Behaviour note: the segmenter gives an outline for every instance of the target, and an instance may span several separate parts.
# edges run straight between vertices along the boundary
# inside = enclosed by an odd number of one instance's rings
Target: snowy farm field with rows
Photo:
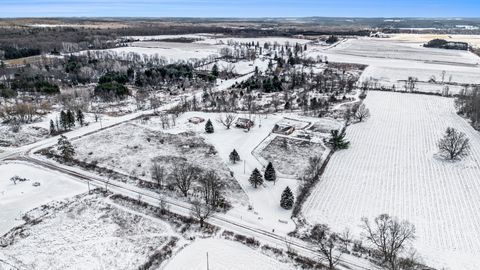
[[[360,219],[364,217],[372,218],[383,213],[388,213],[408,220],[415,224],[418,232],[417,248],[421,254],[431,254],[428,261],[440,268],[448,266],[454,269],[476,269],[480,255],[480,243],[475,237],[480,234],[480,199],[480,134],[464,119],[457,115],[452,99],[442,97],[373,91],[369,93],[365,103],[369,108],[372,116],[366,123],[356,124],[348,128],[348,138],[351,143],[350,148],[334,154],[328,165],[320,183],[316,187],[303,209],[304,216],[311,222],[326,222],[341,231],[345,226],[355,231],[359,229]],[[459,162],[448,162],[438,156],[437,140],[442,136],[447,127],[453,127],[465,133],[471,141],[471,155]]]
[[[395,91],[411,91],[433,93],[443,93],[447,89],[448,94],[457,94],[470,84],[480,84],[480,57],[468,51],[435,49],[422,47],[424,43],[417,41],[413,35],[410,39],[397,40],[393,38],[369,38],[347,39],[335,46],[327,48],[319,47],[312,47],[308,54],[313,57],[323,57],[331,61],[339,62],[365,64],[369,66],[362,75],[361,81],[370,84],[374,88],[382,88],[391,89],[393,86]],[[409,78],[413,79],[413,85],[408,83]]]

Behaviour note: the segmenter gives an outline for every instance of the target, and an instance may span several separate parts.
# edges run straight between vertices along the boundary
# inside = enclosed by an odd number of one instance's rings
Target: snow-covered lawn
[[[39,223],[31,223],[22,227],[19,231],[13,231],[6,235],[3,240],[10,244],[0,249],[0,252],[7,262],[23,269],[51,270],[56,269],[136,269],[147,261],[148,257],[163,246],[173,233],[167,223],[130,213],[106,203],[103,197],[95,195],[89,195],[85,197],[75,198],[69,201],[53,203],[46,208],[36,209],[28,213],[29,217],[42,219]],[[3,264],[0,260],[0,270]]]
[[[233,199],[240,201],[244,199],[241,188],[231,176],[229,170],[218,155],[214,153],[214,148],[202,138],[192,133],[169,134],[155,129],[156,117],[151,117],[152,128],[150,122],[134,121],[73,141],[76,152],[75,159],[89,163],[96,162],[98,166],[114,170],[129,175],[136,176],[148,181],[152,181],[150,169],[154,159],[170,173],[176,163],[185,160],[205,170],[215,170],[225,183],[225,192]]]
[[[22,215],[29,210],[51,201],[65,198],[88,191],[87,186],[65,176],[61,174],[45,169],[36,167],[22,163],[7,163],[0,166],[0,235],[2,235],[15,226],[23,224]],[[9,178],[16,176],[28,179],[30,181],[19,182],[15,185]],[[40,183],[40,186],[32,186],[36,182]]]
[[[250,185],[248,180],[254,168],[258,168],[263,173],[265,164],[261,162],[253,155],[253,151],[270,133],[276,123],[284,118],[287,115],[281,114],[270,114],[266,117],[263,115],[254,116],[255,126],[248,132],[245,130],[233,127],[227,129],[215,120],[221,115],[217,113],[189,112],[181,115],[177,120],[177,126],[173,129],[165,131],[167,132],[178,133],[186,130],[194,132],[202,136],[210,143],[215,146],[219,156],[234,174],[235,178],[248,196],[249,202],[253,209],[252,211],[247,211],[246,207],[233,209],[231,214],[257,225],[261,225],[268,229],[274,229],[277,231],[288,232],[294,229],[294,224],[290,219],[291,215],[291,211],[282,209],[280,205],[281,192],[288,186],[295,192],[299,184],[296,179],[278,177],[276,184],[264,182],[264,184],[256,189]],[[205,133],[205,122],[197,125],[187,122],[193,116],[211,120],[214,126],[215,132],[212,134]],[[229,160],[229,154],[234,148],[240,154],[241,161],[233,165]],[[249,117],[242,114],[238,114],[237,117]]]
[[[424,257],[429,265],[440,268],[475,270],[480,263],[480,134],[455,112],[453,98],[385,92],[369,92],[365,104],[370,110],[372,117],[366,122],[353,125],[347,129],[347,136],[351,143],[350,148],[334,154],[321,180],[304,206],[304,215],[311,223],[318,222],[328,224],[340,232],[345,226],[358,231],[361,218],[365,216],[371,218],[384,213],[408,220],[416,226],[418,238],[415,242],[415,246]],[[447,127],[453,127],[467,134],[471,142],[471,154],[461,162],[447,162],[437,157],[437,142],[443,135]]]
[[[222,270],[279,270],[296,269],[292,265],[281,262],[258,251],[236,242],[220,239],[199,239],[194,242],[185,248],[170,261],[163,270],[200,270],[207,269],[207,252],[208,254],[208,261],[209,269]]]

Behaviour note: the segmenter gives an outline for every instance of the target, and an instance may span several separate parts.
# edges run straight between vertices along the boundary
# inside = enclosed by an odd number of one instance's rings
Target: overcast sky
[[[293,17],[312,16],[335,17],[480,17],[480,0],[345,0],[207,0],[75,0],[0,0],[0,17],[40,17],[79,16],[100,17],[104,16],[111,17]]]

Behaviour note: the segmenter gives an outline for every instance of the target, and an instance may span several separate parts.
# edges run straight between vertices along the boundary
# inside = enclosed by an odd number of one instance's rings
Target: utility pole
[[[244,174],[246,174],[246,162],[244,159]]]
[[[207,261],[207,270],[209,270],[209,261],[208,252],[206,253]]]

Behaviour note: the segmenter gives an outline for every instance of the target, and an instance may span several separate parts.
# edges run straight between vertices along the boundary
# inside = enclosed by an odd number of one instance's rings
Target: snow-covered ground
[[[199,239],[194,242],[185,248],[172,259],[163,269],[166,270],[200,270],[207,269],[207,252],[208,254],[208,261],[209,269],[220,270],[279,270],[296,269],[293,265],[281,262],[273,258],[263,254],[259,251],[236,242],[220,239]]]
[[[255,67],[258,67],[259,71],[263,71],[267,70],[269,61],[264,59],[256,59],[252,61],[241,61],[235,62],[233,63],[222,60],[217,61],[216,63],[220,71],[225,70],[230,70],[235,73],[238,74],[246,74],[255,70]],[[198,69],[203,70],[211,71],[215,63],[211,63],[211,64],[203,66]]]
[[[178,117],[176,128],[165,131],[174,133],[181,132],[186,130],[195,132],[201,135],[210,143],[215,146],[219,156],[234,174],[235,178],[247,195],[253,210],[249,211],[244,207],[233,209],[231,215],[241,216],[243,220],[251,220],[251,223],[262,226],[267,229],[274,229],[278,232],[290,232],[296,227],[290,218],[292,211],[281,209],[280,204],[281,193],[288,185],[294,192],[297,190],[299,183],[297,179],[279,177],[276,183],[263,182],[265,183],[256,189],[251,186],[248,180],[254,168],[258,168],[263,174],[264,168],[267,164],[262,163],[253,155],[253,151],[270,133],[274,126],[278,121],[282,120],[285,115],[281,114],[271,114],[266,117],[258,115],[254,117],[255,125],[249,132],[245,130],[232,127],[228,129],[216,121],[219,115],[218,113],[188,112]],[[207,119],[211,119],[215,130],[214,134],[206,134],[204,129],[205,123],[197,124],[188,123],[188,119],[195,116]],[[241,161],[236,164],[232,164],[229,160],[229,154],[234,148],[240,154]],[[236,117],[249,117],[239,113]]]
[[[334,154],[320,182],[304,206],[304,216],[312,223],[327,223],[340,232],[345,226],[358,232],[361,218],[365,216],[371,218],[383,213],[387,213],[409,221],[416,226],[418,237],[414,244],[429,265],[440,268],[460,270],[476,270],[480,264],[480,181],[480,134],[471,127],[468,122],[456,114],[454,107],[454,99],[442,97],[374,91],[369,93],[365,102],[372,115],[366,122],[353,125],[347,129],[347,136],[351,143],[350,148]],[[447,162],[437,156],[437,142],[443,135],[447,127],[453,127],[466,134],[471,142],[471,154],[461,162]]]
[[[48,208],[35,209],[27,214],[32,218],[40,218],[41,222],[24,226],[21,233],[13,231],[4,237],[4,241],[10,244],[3,248],[0,247],[0,269],[9,268],[4,262],[18,266],[12,269],[35,269],[39,270],[66,269],[136,269],[147,261],[148,257],[157,250],[161,249],[168,239],[175,235],[168,223],[128,212],[108,204],[102,196],[89,195],[78,199],[50,204]]]
[[[35,167],[29,164],[19,163],[8,163],[0,165],[0,235],[2,235],[15,226],[23,224],[22,215],[29,210],[51,201],[65,198],[88,191],[87,185],[79,183],[66,176],[46,169]],[[25,182],[17,182],[16,185],[9,179],[14,176],[18,176],[30,180]],[[40,186],[32,186],[36,182],[40,183]]]
[[[170,173],[177,162],[185,159],[190,163],[207,171],[214,170],[222,179],[229,198],[242,203],[245,199],[240,187],[230,175],[229,170],[218,155],[211,153],[211,145],[206,143],[204,139],[194,134],[171,134],[162,132],[161,128],[155,129],[158,118],[151,117],[152,121],[144,122],[139,120],[121,125],[86,137],[81,138],[72,142],[76,150],[75,159],[89,163],[96,162],[98,166],[141,178],[147,181],[152,181],[150,169],[154,159],[166,170],[166,174]]]
[[[428,82],[434,75],[436,82],[442,82],[442,72],[445,71],[444,82],[450,82],[462,84],[480,84],[480,58],[471,52],[455,50],[448,50],[422,47],[422,43],[413,41],[403,41],[387,39],[360,38],[356,39],[348,39],[334,46],[327,48],[312,45],[307,53],[308,56],[325,58],[334,62],[365,64],[369,66],[362,75],[360,82],[371,79],[377,80],[378,87],[383,86],[389,88],[396,84],[396,90],[404,90],[404,81],[410,77],[416,77],[420,81]],[[416,91],[441,93],[444,86],[440,84],[418,83]],[[456,94],[463,87],[450,86],[451,93]]]
[[[131,43],[128,47],[122,47],[111,49],[109,50],[117,53],[121,56],[133,52],[142,55],[148,55],[150,56],[159,55],[157,56],[173,62],[181,60],[198,59],[206,58],[212,55],[217,56],[221,47],[219,46],[201,43],[180,43],[172,42],[150,41],[140,41]]]
[[[145,36],[132,36],[126,38],[141,40],[135,42],[129,43],[127,47],[122,47],[106,50],[115,52],[126,58],[129,53],[136,53],[141,55],[156,56],[163,58],[171,62],[193,59],[203,59],[212,56],[219,56],[220,50],[229,44],[238,43],[259,43],[261,47],[266,43],[284,45],[287,43],[291,45],[300,44],[306,44],[311,42],[310,40],[293,38],[281,37],[244,38],[228,37],[219,35],[199,34],[191,34],[187,35],[167,35]],[[176,38],[190,38],[199,40],[188,43],[180,42],[160,41],[163,39],[174,39]]]
[[[284,45],[288,42],[290,45],[294,45],[297,43],[302,44],[306,44],[311,42],[311,40],[305,39],[294,38],[282,37],[254,37],[250,38],[228,37],[222,37],[214,36],[214,37],[197,42],[197,43],[210,44],[216,44],[239,43],[249,43],[254,42],[256,45],[257,41],[262,47],[266,43],[270,43],[272,46],[275,42],[280,45]]]
[[[426,43],[433,39],[444,39],[448,41],[452,41],[465,42],[469,43],[472,47],[480,47],[480,35],[470,35],[448,34],[411,34],[403,33],[401,34],[389,34],[390,39],[395,40],[413,42],[417,42]]]
[[[309,158],[315,156],[322,156],[326,149],[322,144],[311,142],[308,140],[301,140],[284,136],[278,136],[272,135],[267,145],[258,150],[258,156],[262,158],[267,162],[270,161],[280,173],[293,177],[300,178],[303,174],[308,166]]]
[[[54,121],[54,123],[58,121],[60,117],[60,110],[52,110],[50,112],[40,116],[31,123],[20,125],[20,128],[18,132],[14,132],[8,124],[0,123],[0,146],[13,147],[28,145],[47,138],[50,136],[50,120]],[[84,121],[85,125],[95,122],[95,117],[93,113],[84,113]],[[109,116],[106,114],[98,114],[102,121],[107,121],[113,117]],[[72,129],[73,130],[81,128],[77,121]]]

